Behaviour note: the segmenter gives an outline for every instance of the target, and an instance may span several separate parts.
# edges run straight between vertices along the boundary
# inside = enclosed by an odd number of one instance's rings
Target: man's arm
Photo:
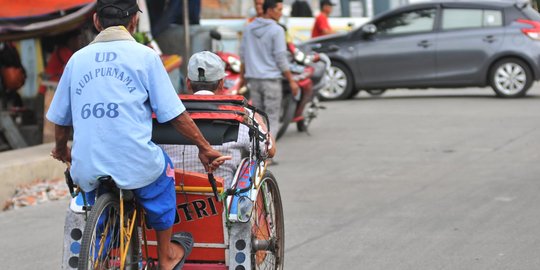
[[[231,159],[231,157],[226,157],[219,159],[222,156],[221,153],[212,148],[208,142],[204,137],[200,131],[187,112],[183,112],[178,116],[170,121],[171,123],[178,132],[191,141],[198,147],[199,151],[199,157],[203,165],[208,172],[212,172],[225,162],[225,160]]]
[[[71,162],[71,151],[67,144],[71,128],[70,126],[63,126],[55,124],[55,143],[56,141],[55,147],[51,150],[51,155],[56,159],[63,162]]]

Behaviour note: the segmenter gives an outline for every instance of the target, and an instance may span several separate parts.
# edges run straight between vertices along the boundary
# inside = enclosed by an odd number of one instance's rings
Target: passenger
[[[47,115],[48,119],[55,124],[55,134],[56,144],[51,153],[54,158],[66,162],[72,162],[71,171],[74,182],[86,192],[93,192],[98,187],[97,178],[108,175],[112,177],[119,188],[132,190],[138,201],[145,209],[146,220],[156,231],[159,269],[181,269],[193,246],[193,239],[189,233],[171,233],[177,208],[173,166],[165,152],[150,140],[152,132],[152,111],[160,122],[170,121],[176,130],[195,143],[200,151],[198,156],[208,172],[212,171],[224,162],[222,155],[211,147],[187,113],[182,103],[177,96],[160,59],[154,50],[136,42],[132,36],[137,24],[139,7],[136,0],[98,0],[93,18],[94,24],[99,33],[92,43],[74,54],[66,65]],[[72,125],[74,130],[73,139],[73,152],[67,144]]]
[[[215,53],[204,51],[195,54],[191,57],[188,63],[188,75],[187,84],[188,90],[192,91],[196,95],[214,95],[215,92],[222,90],[223,86],[225,73],[223,61]],[[225,188],[230,188],[232,180],[242,158],[242,151],[248,152],[250,147],[249,127],[240,124],[237,141],[225,143],[222,145],[212,147],[227,156],[232,156],[232,159],[227,161],[214,172],[214,175],[221,177],[225,180]],[[175,167],[194,172],[204,173],[205,171],[197,157],[198,152],[196,146],[174,145],[160,145],[170,157]],[[274,139],[271,135],[267,135],[270,139],[269,144],[268,156],[273,157],[276,151]],[[267,132],[267,128],[260,116],[256,113],[256,121],[262,126],[263,132]],[[260,150],[264,152],[266,148],[265,142],[259,146]]]

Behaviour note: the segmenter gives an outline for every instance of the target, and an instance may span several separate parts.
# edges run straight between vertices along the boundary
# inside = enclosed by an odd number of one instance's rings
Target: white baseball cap
[[[219,56],[214,53],[207,51],[202,51],[192,55],[188,63],[188,77],[191,81],[200,82],[210,82],[217,81],[221,79],[225,76],[225,67],[224,63]]]

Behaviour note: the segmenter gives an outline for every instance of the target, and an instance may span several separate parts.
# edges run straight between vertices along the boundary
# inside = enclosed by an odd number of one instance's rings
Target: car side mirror
[[[217,30],[213,29],[210,32],[210,37],[213,39],[217,40],[221,40],[221,38],[222,38],[220,33]]]
[[[366,36],[370,36],[376,33],[377,31],[377,27],[373,24],[365,24],[361,29],[361,30],[365,37]]]

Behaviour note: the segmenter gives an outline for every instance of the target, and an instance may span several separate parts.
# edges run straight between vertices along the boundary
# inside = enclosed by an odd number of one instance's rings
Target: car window
[[[470,28],[490,27],[497,26],[502,26],[502,12],[499,10],[466,9],[444,9],[442,16],[442,24],[441,26],[443,30]]]
[[[501,26],[503,25],[502,12],[498,10],[484,10],[483,13],[483,25],[484,27]]]
[[[383,20],[376,23],[378,33],[382,35],[404,34],[421,32],[432,31],[435,19],[436,9],[421,9],[423,10],[418,10],[406,12],[391,17]]]

